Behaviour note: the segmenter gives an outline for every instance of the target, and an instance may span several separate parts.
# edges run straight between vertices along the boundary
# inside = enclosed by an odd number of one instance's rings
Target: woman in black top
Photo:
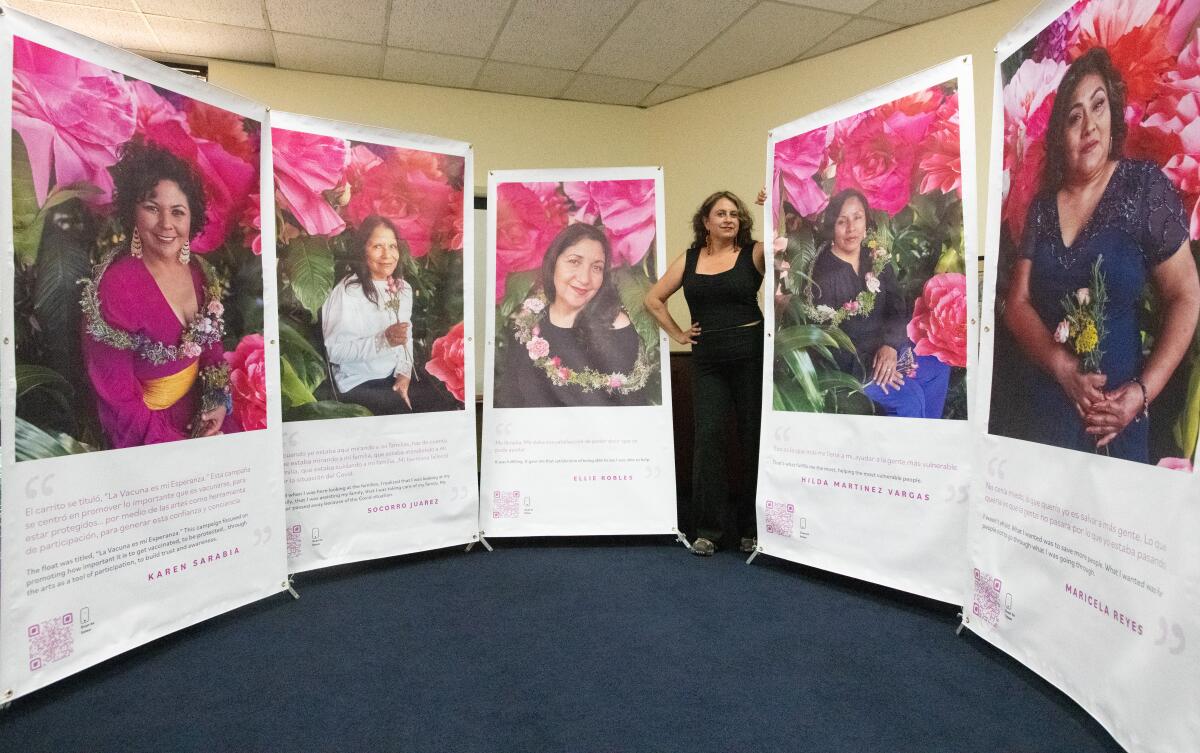
[[[676,259],[644,298],[646,307],[676,342],[692,345],[692,373],[694,400],[695,448],[693,467],[693,500],[699,517],[693,552],[709,556],[728,534],[729,492],[724,449],[725,419],[732,406],[744,459],[743,483],[734,503],[742,551],[753,551],[756,535],[754,510],[762,394],[763,317],[756,297],[764,276],[764,247],[751,237],[753,220],[739,197],[723,190],[708,197],[693,216],[694,242],[685,254]],[[667,311],[665,300],[682,287],[694,321],[686,331],[680,328]]]
[[[622,306],[611,273],[611,245],[605,233],[595,226],[579,223],[566,226],[549,245],[542,263],[540,283],[510,322],[503,369],[496,375],[495,408],[647,405],[647,396],[637,383],[645,381],[642,372],[649,368],[642,354],[641,340]]]

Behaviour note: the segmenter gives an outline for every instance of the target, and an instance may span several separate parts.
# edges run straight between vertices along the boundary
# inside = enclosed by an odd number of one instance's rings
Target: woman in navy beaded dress
[[[1020,254],[1005,303],[1004,321],[1037,369],[1027,394],[1032,420],[1022,439],[1083,451],[1096,451],[1136,462],[1149,463],[1149,409],[1190,347],[1200,311],[1200,283],[1190,249],[1184,209],[1174,187],[1153,162],[1124,159],[1124,85],[1104,48],[1094,48],[1074,61],[1064,76],[1053,105],[1046,137],[1046,157],[1039,194],[1031,204]],[[1099,349],[1102,353],[1098,372],[1085,372],[1075,351],[1052,334],[1065,315],[1063,299],[1090,285],[1097,260],[1108,294]],[[1138,316],[1147,283],[1152,287],[1162,312],[1161,326],[1148,353],[1144,352]]]

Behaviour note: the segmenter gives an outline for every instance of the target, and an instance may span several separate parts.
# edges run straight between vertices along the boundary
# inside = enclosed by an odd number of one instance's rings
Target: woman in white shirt
[[[401,248],[395,227],[388,219],[374,215],[363,220],[357,235],[363,257],[352,266],[352,272],[335,286],[322,308],[322,328],[325,347],[332,366],[333,378],[342,401],[362,405],[378,416],[412,412],[409,388],[414,369],[411,330],[413,289],[402,277]]]

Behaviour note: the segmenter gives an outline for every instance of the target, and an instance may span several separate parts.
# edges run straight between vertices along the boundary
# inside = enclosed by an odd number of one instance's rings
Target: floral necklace
[[[638,355],[633,367],[628,375],[617,372],[603,373],[591,368],[576,370],[563,366],[560,358],[551,354],[548,341],[541,337],[539,324],[545,313],[547,302],[543,294],[539,293],[526,299],[517,313],[513,315],[513,329],[517,342],[525,346],[528,354],[535,366],[544,372],[552,384],[557,387],[572,385],[579,386],[584,393],[602,389],[610,394],[628,394],[641,389],[645,386],[652,372],[645,343],[640,343]]]
[[[891,262],[892,254],[880,244],[875,235],[871,234],[868,238],[867,245],[871,252],[872,269],[864,275],[865,289],[852,299],[836,309],[827,305],[813,305],[813,284],[811,273],[806,286],[804,300],[801,305],[805,315],[810,321],[837,326],[851,316],[868,316],[873,310],[877,295],[881,289],[880,275]]]
[[[114,249],[106,254],[93,269],[93,276],[79,281],[83,287],[81,302],[87,332],[94,340],[119,350],[130,350],[156,366],[175,361],[199,357],[206,347],[221,340],[224,335],[223,308],[221,301],[223,286],[218,280],[206,278],[204,304],[184,329],[178,343],[169,345],[138,333],[133,333],[111,326],[102,316],[98,287],[103,274],[118,255],[118,250]]]

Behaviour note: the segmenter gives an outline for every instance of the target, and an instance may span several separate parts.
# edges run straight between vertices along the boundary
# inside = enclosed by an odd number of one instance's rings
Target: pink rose
[[[233,414],[245,431],[267,428],[266,410],[267,403],[266,384],[266,370],[263,335],[255,333],[244,336],[234,351],[225,353],[224,357],[230,368],[229,382],[233,400]]]
[[[602,223],[613,249],[612,266],[634,265],[640,263],[653,243],[656,235],[656,205],[654,189],[655,181],[651,179],[639,180],[622,180],[563,182],[563,192],[577,205],[575,220],[593,224],[597,218]]]
[[[442,172],[443,155],[416,149],[396,147],[379,147],[384,151],[380,162],[363,169],[357,183],[352,183],[350,201],[345,210],[351,222],[358,225],[370,215],[381,215],[392,222],[414,258],[424,257],[435,245],[447,250],[461,250],[461,222],[456,226],[452,217],[463,214],[463,194],[461,188],[453,187],[447,175]]]
[[[133,137],[136,123],[133,92],[123,76],[111,70],[18,37],[13,37],[12,128],[18,132],[27,151],[32,170],[35,193],[39,206],[44,204],[51,187],[83,181],[99,187],[103,194],[97,200],[106,204],[114,184],[107,169],[116,163],[122,146]]]
[[[788,245],[788,240],[785,236],[780,236],[775,238],[772,244],[773,251],[777,254],[785,252]]]
[[[556,183],[513,183],[501,183],[497,188],[496,229],[496,294],[498,302],[503,298],[509,273],[537,268],[541,264],[545,251],[559,231],[568,224],[568,208],[566,199],[558,192]]]
[[[250,196],[246,207],[241,216],[239,224],[243,234],[243,245],[251,249],[255,255],[261,255],[261,195],[256,191]]]
[[[545,309],[545,302],[538,298],[531,297],[526,299],[523,303],[523,308],[532,313],[539,313]]]
[[[549,352],[549,346],[548,341],[538,336],[533,336],[526,344],[528,354],[531,360],[535,360],[548,356]]]
[[[183,354],[188,358],[197,358],[202,354],[203,350],[196,342],[187,342],[182,346]]]
[[[865,288],[872,293],[879,293],[881,286],[881,282],[877,276],[872,272],[867,272],[864,276]]]
[[[957,91],[944,101],[938,110],[938,119],[930,129],[923,146],[924,155],[919,161],[919,169],[923,175],[919,191],[925,194],[939,189],[942,193],[956,192],[961,198],[961,155],[959,135],[959,112]]]
[[[1182,471],[1188,473],[1193,473],[1193,468],[1192,464],[1187,458],[1164,457],[1158,462],[1156,466],[1171,470]]]
[[[207,313],[218,317],[222,316],[224,312],[223,304],[217,300],[213,300],[208,303],[206,309]]]
[[[568,368],[563,367],[559,369],[558,374],[562,380],[566,381],[570,379],[572,375],[572,371]]]
[[[283,208],[290,212],[310,236],[333,236],[343,231],[346,224],[325,197],[324,192],[333,189],[342,183],[350,157],[349,145],[345,139],[277,128],[273,128],[271,136],[276,193]]]
[[[1053,335],[1053,339],[1060,344],[1066,343],[1070,335],[1070,325],[1067,320],[1060,321],[1055,330]]]
[[[432,346],[431,356],[425,367],[427,372],[441,381],[459,402],[465,402],[465,389],[464,385],[465,365],[464,324],[460,322],[452,327],[447,334],[435,340]]]
[[[1004,168],[1008,177],[1008,188],[1002,205],[1002,218],[1015,242],[1021,242],[1029,206],[1039,189],[1044,158],[1044,138],[1057,88],[1068,67],[1063,62],[1049,59],[1038,61],[1030,59],[1023,62],[1003,91],[1005,141],[1004,146]]]
[[[907,205],[912,195],[917,150],[936,116],[936,108],[940,101],[932,102],[932,110],[920,111],[919,106],[925,99],[913,95],[895,103],[881,107],[855,118],[840,133],[840,140],[835,149],[837,166],[836,189],[855,188],[863,192],[872,208],[894,215]]]
[[[908,336],[915,344],[914,352],[918,355],[934,355],[942,362],[952,366],[966,367],[967,358],[967,296],[965,275],[958,273],[944,273],[933,276],[926,282],[921,297],[916,300],[912,318],[906,327]]]
[[[624,384],[625,380],[623,376],[619,374],[613,374],[609,376],[608,383],[608,388],[613,390],[621,388]]]
[[[852,314],[857,312],[860,308],[860,303],[856,300],[851,300],[843,303],[843,309]]]
[[[147,142],[164,149],[191,166],[199,176],[204,188],[206,209],[204,230],[191,241],[191,250],[197,253],[206,253],[224,244],[236,222],[240,221],[249,198],[258,187],[259,165],[257,158],[250,162],[233,155],[218,143],[192,134],[186,117],[173,103],[145,82],[131,81],[131,86],[136,96],[138,122],[137,129]]]
[[[777,142],[775,146],[772,185],[778,187],[782,185],[775,216],[782,216],[782,201],[788,201],[802,217],[810,217],[824,210],[829,199],[814,177],[820,170],[825,161],[833,130],[827,126]]]

